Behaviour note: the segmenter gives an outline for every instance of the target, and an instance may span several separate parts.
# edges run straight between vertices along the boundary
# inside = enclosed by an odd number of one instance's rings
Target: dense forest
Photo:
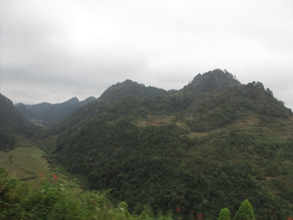
[[[48,129],[35,132],[34,138],[46,152],[45,156],[52,166],[79,179],[85,189],[108,191],[107,197],[115,208],[122,200],[129,205],[129,212],[134,219],[146,211],[146,206],[154,213],[153,217],[158,215],[163,218],[199,219],[201,214],[206,219],[279,219],[285,219],[293,214],[293,115],[291,109],[286,108],[284,103],[275,98],[272,91],[259,82],[251,82],[246,85],[242,84],[229,72],[217,69],[206,73],[197,75],[190,83],[180,90],[167,91],[153,87],[148,87],[130,80],[111,86],[96,100],[82,107],[60,123]],[[239,207],[242,202],[245,209],[254,210],[249,217],[243,217]],[[13,139],[5,136],[4,140],[13,147]]]

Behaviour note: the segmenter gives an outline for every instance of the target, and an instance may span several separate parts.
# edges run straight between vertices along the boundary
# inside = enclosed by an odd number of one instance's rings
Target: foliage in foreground
[[[74,196],[57,180],[56,175],[54,176],[55,182],[51,183],[43,177],[43,181],[41,189],[37,190],[31,188],[17,179],[15,178],[8,178],[6,171],[0,167],[0,220],[29,219],[47,219],[45,220],[54,219],[68,219],[73,220],[77,219],[82,220],[96,220],[101,219],[105,220],[109,219],[113,220],[117,219],[121,220],[128,219],[133,220],[137,219],[142,220],[146,219],[150,220],[155,219],[168,220],[172,219],[171,215],[168,215],[156,217],[151,217],[151,213],[147,207],[140,215],[131,215],[128,211],[128,205],[124,202],[120,202],[115,208],[107,198],[106,199],[105,193],[87,192],[78,197]]]
[[[254,213],[252,206],[248,200],[246,199],[241,205],[239,208],[239,209],[234,217],[234,220],[240,220],[245,219],[250,220],[254,220],[256,219]]]
[[[225,209],[222,209],[218,218],[218,220],[231,220],[231,216],[230,218],[231,215],[230,210],[227,208],[223,208]]]
[[[48,220],[52,219],[56,220],[60,219],[81,220],[152,220],[163,220],[182,219],[181,209],[179,205],[175,208],[177,213],[173,216],[170,212],[164,215],[162,215],[160,211],[158,215],[154,215],[149,207],[145,206],[143,211],[138,215],[130,214],[128,210],[128,206],[126,202],[121,202],[115,207],[107,198],[105,194],[108,192],[97,193],[99,192],[86,192],[79,196],[74,196],[60,183],[56,174],[53,175],[54,179],[50,181],[40,175],[41,177],[42,185],[40,189],[33,189],[16,178],[8,178],[7,173],[4,168],[0,167],[0,220],[12,220],[17,219],[28,220],[35,219],[40,220],[44,219]],[[243,219],[250,220],[255,220],[253,208],[249,201],[246,199],[240,206],[233,219],[234,220],[239,220]],[[231,220],[231,211],[227,208],[221,209],[218,220]],[[197,215],[197,219],[203,219],[204,216],[201,213]],[[189,216],[188,219],[195,219],[194,216]]]

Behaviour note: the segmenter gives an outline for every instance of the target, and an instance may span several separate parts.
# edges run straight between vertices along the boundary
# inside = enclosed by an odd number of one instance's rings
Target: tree
[[[231,220],[231,214],[228,208],[223,208],[225,209],[222,209],[219,216],[217,220]]]
[[[236,214],[235,215],[233,220],[255,220],[255,217],[254,212],[252,206],[248,200],[246,199],[240,206]]]

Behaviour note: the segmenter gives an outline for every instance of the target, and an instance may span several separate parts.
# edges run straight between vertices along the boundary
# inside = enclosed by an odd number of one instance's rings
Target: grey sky
[[[117,1],[65,0],[0,0],[1,40],[1,85],[0,92],[15,102],[36,103],[45,101],[53,103],[62,102],[75,96],[82,100],[89,96],[99,97],[103,91],[113,84],[129,79],[148,85],[166,89],[180,89],[190,81],[199,73],[203,73],[216,68],[225,69],[235,75],[239,81],[245,84],[252,81],[261,81],[266,88],[270,88],[277,98],[285,102],[286,106],[293,108],[293,29],[293,0],[256,0],[219,0],[159,1],[121,0]]]

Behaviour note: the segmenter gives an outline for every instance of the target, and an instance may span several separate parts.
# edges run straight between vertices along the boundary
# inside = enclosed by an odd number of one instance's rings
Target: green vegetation
[[[205,74],[196,76],[192,82],[181,90],[164,93],[129,81],[111,87],[97,101],[79,111],[63,123],[49,131],[49,134],[59,134],[56,142],[47,147],[47,158],[51,164],[62,167],[72,174],[79,176],[86,189],[113,189],[108,193],[112,201],[126,201],[133,213],[140,213],[146,204],[156,212],[160,210],[165,213],[169,210],[176,214],[174,207],[180,206],[182,215],[190,218],[198,213],[202,213],[206,219],[216,219],[223,205],[235,214],[241,202],[248,198],[257,208],[256,219],[285,218],[291,213],[293,203],[292,198],[293,168],[293,134],[292,111],[284,106],[281,102],[274,98],[271,91],[258,82],[242,85],[230,73],[216,70]]]
[[[286,108],[283,103],[277,100],[269,89],[265,89],[261,82],[253,82],[243,86],[234,76],[226,71],[215,70],[205,74],[196,76],[190,84],[178,91],[166,91],[142,85],[128,80],[110,87],[99,99],[85,106],[64,121],[47,131],[41,131],[36,141],[46,152],[46,158],[53,168],[78,178],[83,187],[90,190],[101,190],[108,191],[108,197],[113,203],[111,210],[119,209],[118,204],[123,201],[129,205],[129,218],[138,218],[144,212],[142,219],[146,218],[149,209],[167,218],[170,212],[175,218],[192,219],[204,217],[204,219],[228,219],[236,213],[235,219],[241,219],[249,213],[250,219],[254,219],[247,198],[255,209],[255,219],[285,219],[293,214],[293,117],[291,109]],[[100,214],[95,213],[93,219],[98,219]],[[245,200],[243,207],[238,207]],[[19,136],[13,134],[17,141]]]
[[[73,98],[65,102],[58,104],[52,104],[44,102],[39,104],[31,105],[24,105],[23,103],[19,103],[15,105],[16,108],[22,116],[32,121],[37,121],[36,125],[40,126],[47,125],[52,125],[57,123],[63,120],[74,112],[78,109],[96,100],[95,99],[94,97],[90,97],[85,100],[80,102],[76,97]]]
[[[0,150],[2,150],[6,151],[10,150],[15,146],[16,142],[16,138],[12,135],[8,133],[5,129],[0,128]]]
[[[13,105],[12,101],[7,98],[1,94],[0,95],[0,128],[7,130],[5,131],[14,132],[19,132],[23,134],[30,135],[32,134],[32,132],[36,131],[32,123],[28,122],[25,118],[21,116],[21,114],[17,111]]]
[[[117,100],[118,100],[123,97],[129,95],[133,95],[144,98],[148,97],[152,97],[160,95],[165,95],[167,92],[165,90],[156,88],[151,86],[147,87],[145,85],[134,82],[130,80],[125,80],[124,82],[115,84],[110,87],[103,93],[99,99],[100,101],[108,103],[112,103]]]
[[[0,150],[0,166],[6,169],[9,175],[9,176],[18,178],[19,180],[24,181],[30,185],[30,186],[37,187],[39,186],[39,175],[46,177],[52,176],[53,173],[58,173],[59,178],[65,186],[70,186],[70,191],[75,194],[83,192],[83,189],[73,180],[62,174],[56,169],[52,169],[44,157],[45,152],[43,150],[36,146],[36,143],[28,139],[20,138],[15,145],[15,148],[9,151],[4,152]]]
[[[170,212],[164,215],[159,211],[155,215],[149,207],[145,206],[142,212],[138,214],[130,214],[127,202],[117,202],[115,206],[107,197],[107,191],[99,191],[85,192],[77,196],[72,195],[71,192],[64,185],[57,175],[53,175],[53,177],[48,179],[41,176],[39,180],[40,186],[35,189],[13,177],[9,177],[4,168],[0,167],[0,220],[16,220],[20,219],[27,220],[43,220],[58,219],[67,220],[127,220],[163,220],[182,219],[181,209],[179,205],[175,208],[177,213],[173,216]],[[233,219],[255,219],[253,209],[247,199],[241,205]],[[221,210],[218,220],[230,220],[230,213],[229,209],[225,208]],[[205,216],[200,213],[196,216]],[[192,215],[188,216],[193,219]]]
[[[122,220],[126,219],[133,220],[151,220],[155,219],[166,220],[170,220],[173,218],[169,215],[160,215],[155,217],[146,206],[145,209],[140,215],[131,215],[128,210],[128,206],[125,202],[121,202],[115,207],[107,198],[104,192],[88,192],[84,193],[78,197],[72,195],[58,179],[58,175],[54,175],[54,180],[47,180],[45,177],[40,179],[41,188],[36,190],[31,188],[27,185],[22,183],[16,178],[8,178],[6,171],[2,168],[0,168],[0,219],[3,220],[32,219],[41,220],[59,219],[82,220]]]
[[[242,85],[236,82],[233,78],[233,75],[217,74],[217,82],[228,81],[221,86],[215,87],[213,81],[213,74],[200,77],[205,79],[203,87],[203,92],[198,91],[198,89],[191,90],[193,87],[188,86],[182,90],[185,94],[192,93],[193,95],[193,99],[191,103],[181,114],[181,119],[187,123],[193,131],[201,132],[208,131],[233,123],[237,119],[244,116],[255,114],[261,116],[262,118],[269,117],[289,118],[292,114],[291,110],[286,108],[281,102],[274,98],[270,90],[265,90],[263,85],[257,81],[257,83],[253,82],[246,85]],[[196,77],[192,85],[197,87],[199,83],[197,82]],[[227,88],[221,89],[224,85]],[[226,83],[232,81],[229,85]]]
[[[14,107],[12,101],[7,98],[1,94],[0,95],[0,151],[8,151],[12,149],[16,146],[17,140],[20,136],[29,137],[31,138],[33,135],[37,130],[35,126],[24,118],[20,114]]]
[[[217,220],[231,220],[231,214],[228,208],[223,208],[225,209],[222,209],[219,216]]]
[[[234,220],[240,220],[244,219],[249,220],[254,220],[256,219],[254,213],[252,206],[248,200],[246,199],[241,205],[239,208],[239,209],[235,215],[233,219]]]
[[[52,156],[57,163],[63,165],[71,173],[84,176],[88,187],[94,189],[113,189],[109,195],[113,199],[126,201],[132,207],[136,207],[132,211],[143,209],[143,205],[149,205],[154,211],[161,210],[173,210],[177,205],[181,206],[182,214],[188,216],[191,212],[195,213],[202,212],[206,217],[213,218],[217,216],[221,206],[228,206],[232,212],[236,212],[240,202],[248,197],[258,208],[257,216],[266,218],[272,214],[283,218],[289,215],[293,202],[290,196],[290,182],[292,182],[292,161],[291,140],[270,136],[264,136],[260,133],[235,129],[236,125],[226,130],[213,132],[201,138],[189,139],[186,131],[173,124],[157,126],[137,127],[128,120],[121,120],[114,123],[108,124],[102,121],[92,121],[81,129],[76,134],[72,132],[61,136],[57,142],[56,148]],[[250,128],[257,130],[257,126]],[[277,183],[273,185],[272,181]]]

